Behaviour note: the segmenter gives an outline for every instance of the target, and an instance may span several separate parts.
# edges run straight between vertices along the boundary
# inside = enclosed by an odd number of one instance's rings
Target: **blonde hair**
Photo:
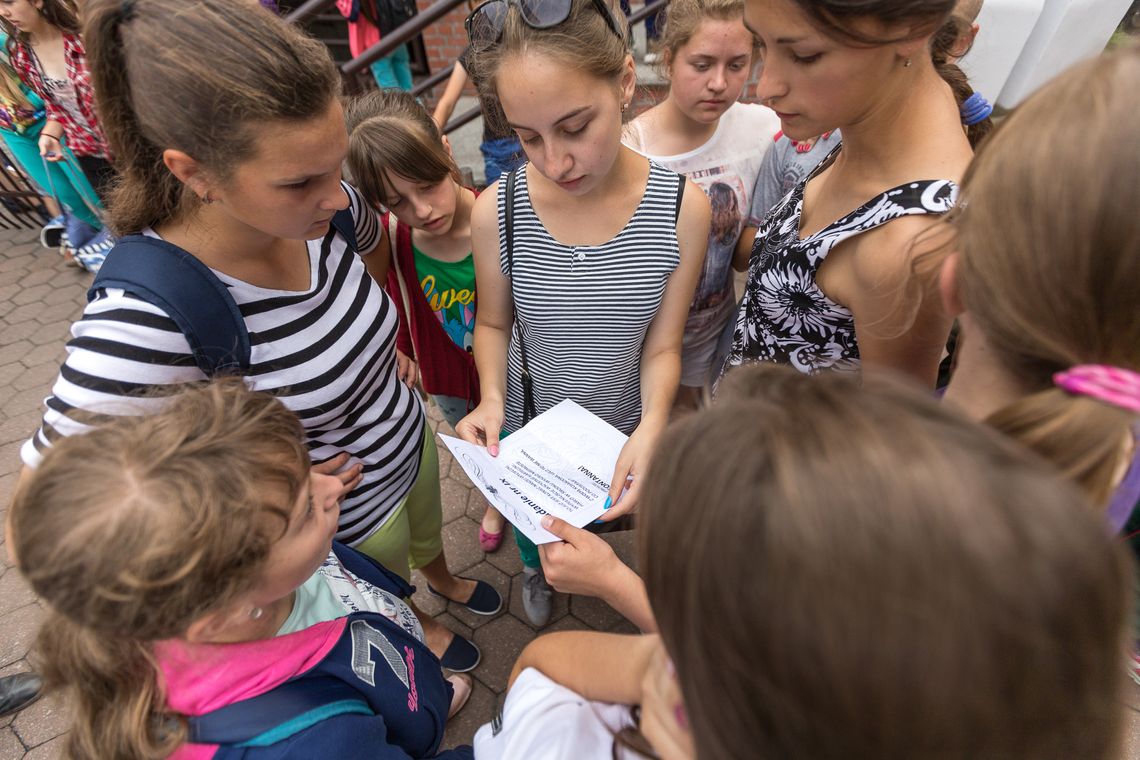
[[[740,368],[727,376],[716,404],[669,427],[656,449],[643,495],[640,535],[640,565],[663,641],[676,666],[698,758],[906,759],[915,757],[1109,760],[1119,748],[1131,571],[1124,549],[1109,537],[1100,519],[1084,509],[1080,491],[1000,436],[955,415],[924,394],[868,379],[864,388],[839,375],[804,376],[790,368],[766,364]]]
[[[367,201],[375,207],[389,206],[388,190],[392,185],[392,174],[417,182],[437,183],[450,176],[454,181],[459,182],[459,170],[445,148],[438,127],[424,108],[410,93],[388,89],[374,92],[352,100],[347,104],[345,120],[349,133],[349,147],[346,163],[355,184]]]
[[[629,27],[619,15],[614,17],[618,27],[623,33],[621,37],[615,35],[592,0],[571,0],[571,8],[567,20],[551,29],[533,29],[522,19],[519,9],[513,5],[508,8],[502,33],[497,43],[472,53],[472,77],[484,97],[497,102],[497,75],[505,58],[525,52],[535,52],[553,57],[573,69],[600,79],[616,81],[622,75],[629,52]],[[501,109],[497,109],[496,119],[502,119]],[[505,124],[497,126],[510,128]]]
[[[666,72],[676,58],[678,50],[690,41],[702,22],[706,20],[731,21],[739,21],[743,30],[744,0],[671,0],[665,13],[665,22],[659,44],[664,55],[661,64]],[[758,42],[753,38],[753,55],[758,50]]]
[[[1106,364],[1140,371],[1140,311],[1135,300],[1140,289],[1140,189],[1140,135],[1134,116],[1140,109],[1140,49],[1134,46],[1079,65],[1041,88],[1013,113],[985,145],[964,176],[959,207],[950,217],[959,253],[958,281],[963,304],[993,350],[993,356],[1025,393],[1023,398],[991,415],[987,422],[1050,460],[1101,505],[1108,501],[1135,414],[1090,398],[1069,394],[1053,386],[1052,374],[1079,364]]]
[[[185,731],[178,721],[164,721],[165,701],[152,648],[155,642],[182,636],[193,621],[214,610],[224,609],[251,587],[291,516],[283,506],[292,504],[306,480],[309,463],[299,420],[272,396],[247,390],[240,379],[230,378],[176,396],[163,411],[152,416],[120,418],[90,432],[57,441],[33,476],[19,489],[11,509],[12,535],[21,570],[32,587],[52,609],[40,632],[37,647],[46,681],[70,692],[75,717],[66,748],[72,757],[166,758],[184,739]]]

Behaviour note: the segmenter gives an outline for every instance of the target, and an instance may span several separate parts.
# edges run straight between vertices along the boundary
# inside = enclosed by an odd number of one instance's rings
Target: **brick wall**
[[[468,5],[464,2],[424,31],[423,38],[429,61],[429,66],[432,73],[439,71],[454,63],[466,45],[466,34],[463,23],[469,12]],[[425,93],[425,100],[433,105],[445,88],[445,83],[434,88],[434,92]],[[417,5],[421,12],[433,4],[433,0],[417,0]],[[475,95],[474,88],[469,84],[464,94]]]

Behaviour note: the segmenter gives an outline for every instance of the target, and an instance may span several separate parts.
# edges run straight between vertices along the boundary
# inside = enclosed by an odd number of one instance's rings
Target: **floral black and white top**
[[[737,314],[732,347],[724,365],[724,372],[736,365],[759,361],[789,364],[803,373],[811,374],[827,370],[857,373],[861,365],[852,311],[828,298],[816,284],[816,274],[831,250],[843,241],[905,215],[944,214],[954,207],[958,186],[950,180],[918,180],[889,189],[823,229],[801,240],[799,234],[805,184],[831,164],[842,148],[840,144],[811,173],[772,208],[759,229],[750,258],[745,293]]]

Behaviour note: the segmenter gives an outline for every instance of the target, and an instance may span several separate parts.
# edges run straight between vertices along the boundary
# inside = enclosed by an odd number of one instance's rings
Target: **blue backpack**
[[[122,237],[110,252],[95,278],[87,294],[88,302],[93,301],[101,289],[112,288],[122,289],[162,309],[177,325],[187,339],[198,367],[209,377],[228,373],[245,374],[250,367],[251,357],[250,337],[240,310],[225,284],[204,264],[190,253],[161,239],[136,234]],[[357,250],[354,221],[349,208],[334,214],[330,227],[343,237],[352,251]]]

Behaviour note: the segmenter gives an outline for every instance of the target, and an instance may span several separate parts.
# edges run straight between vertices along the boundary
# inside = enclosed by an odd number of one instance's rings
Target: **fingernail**
[[[609,496],[608,495],[604,504],[603,508],[607,510],[612,507],[612,497]]]
[[[593,524],[597,524],[596,525],[600,524],[604,524],[604,522],[606,522],[601,519],[597,519],[593,521]]]
[[[494,457],[498,456],[499,450],[498,445],[493,445],[488,448],[490,455]]]
[[[540,522],[543,528],[549,529],[553,524],[553,519],[548,515],[542,517]]]

